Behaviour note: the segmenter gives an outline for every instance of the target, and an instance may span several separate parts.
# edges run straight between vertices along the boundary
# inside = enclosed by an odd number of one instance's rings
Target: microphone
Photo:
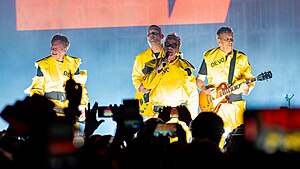
[[[167,51],[165,55],[165,59],[167,60],[171,52],[169,51]]]
[[[171,52],[168,51],[165,53],[165,57],[163,58],[159,58],[158,61],[156,68],[157,73],[160,73],[163,67],[165,67],[167,63],[168,59],[169,56]]]
[[[167,51],[164,58],[163,59],[163,64],[162,62],[163,66],[164,68],[168,60],[168,58],[171,52],[169,51]]]

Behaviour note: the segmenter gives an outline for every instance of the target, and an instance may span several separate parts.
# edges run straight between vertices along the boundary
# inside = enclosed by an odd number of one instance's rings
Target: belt
[[[58,114],[64,115],[65,114],[63,109],[55,107],[52,109]]]
[[[56,100],[58,100],[64,102],[66,101],[66,93],[64,92],[56,92],[52,91],[54,92],[48,92],[44,94],[45,97],[49,99]]]

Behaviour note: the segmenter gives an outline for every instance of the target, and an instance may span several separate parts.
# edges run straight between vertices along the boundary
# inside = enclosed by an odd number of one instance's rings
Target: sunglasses
[[[222,40],[229,42],[234,42],[234,38],[219,38]]]
[[[155,35],[159,35],[159,32],[151,32],[146,35],[148,36]]]
[[[177,46],[177,43],[170,43],[166,42],[165,45],[165,47],[177,48],[178,44]]]

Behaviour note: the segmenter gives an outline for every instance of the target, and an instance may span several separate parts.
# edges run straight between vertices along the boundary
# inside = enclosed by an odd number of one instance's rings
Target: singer
[[[143,72],[145,75],[143,82],[144,87],[150,90],[150,101],[153,111],[147,118],[158,117],[159,109],[169,106],[172,107],[182,106],[182,105],[186,106],[190,113],[192,120],[199,114],[198,110],[199,105],[198,100],[198,90],[196,84],[196,79],[193,73],[195,69],[193,65],[188,61],[182,57],[182,53],[180,51],[181,43],[181,39],[177,33],[172,32],[166,36],[164,43],[164,50],[163,57],[161,58],[154,59],[146,63]]]

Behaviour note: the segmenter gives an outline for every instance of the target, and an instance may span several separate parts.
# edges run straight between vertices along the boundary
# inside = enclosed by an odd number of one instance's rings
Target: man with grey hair
[[[70,46],[70,42],[67,36],[62,34],[56,34],[51,37],[50,43],[50,55],[43,58],[35,62],[35,65],[37,69],[37,73],[32,80],[32,85],[23,91],[31,96],[38,94],[44,96],[53,102],[55,105],[54,109],[58,116],[66,116],[64,109],[70,107],[71,102],[70,99],[74,99],[67,95],[66,89],[68,81],[72,79],[77,83],[81,85],[82,89],[81,96],[76,114],[78,111],[77,120],[74,127],[78,130],[79,133],[84,131],[80,131],[81,123],[85,121],[85,112],[88,108],[88,94],[87,89],[85,86],[87,79],[87,70],[80,70],[81,60],[80,58],[72,56],[66,54]]]

